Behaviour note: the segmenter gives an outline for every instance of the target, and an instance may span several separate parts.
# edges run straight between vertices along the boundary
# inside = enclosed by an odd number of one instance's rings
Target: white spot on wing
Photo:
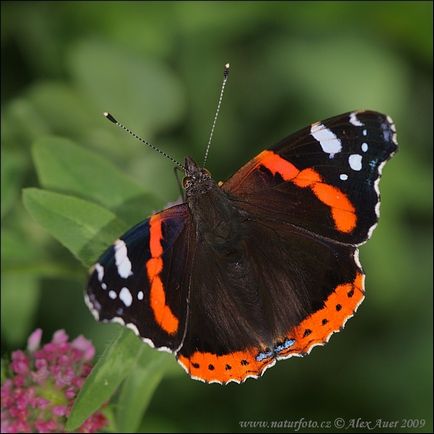
[[[115,291],[114,290],[110,290],[109,293],[109,297],[112,299],[116,299],[117,295]]]
[[[379,185],[380,180],[382,173],[382,171],[387,161],[384,161],[379,165],[378,170],[378,176],[374,184],[374,187],[378,197],[380,196]]]
[[[344,181],[348,179],[348,175],[346,174],[341,174],[340,177],[340,179]]]
[[[131,263],[128,257],[126,243],[122,240],[117,240],[114,245],[115,253],[115,260],[119,275],[123,278],[127,278],[133,274],[131,270],[132,268]]]
[[[361,148],[363,152],[367,152],[368,148],[368,144],[365,142],[364,142],[361,147]]]
[[[380,202],[381,204],[380,197],[379,184],[383,168],[387,161],[384,161],[379,165],[378,170],[378,176],[374,183],[374,188],[377,195],[377,202],[375,206],[375,211],[377,219],[377,220],[368,230],[367,239],[357,245],[361,245],[365,243],[372,235],[374,231],[377,226],[379,217],[380,217]]]
[[[145,343],[151,347],[151,348],[155,348],[155,345],[151,339],[145,338],[143,337],[142,339],[144,343]]]
[[[155,348],[159,351],[163,351],[171,353],[173,353],[174,352],[167,347],[156,347],[152,340],[148,338],[143,337],[139,332],[138,328],[137,327],[134,323],[126,323],[124,319],[121,317],[114,317],[109,320],[105,319],[101,320],[104,322],[110,322],[117,323],[123,326],[125,326],[134,332],[137,336],[141,337],[142,341],[148,345],[153,348]]]
[[[355,171],[360,171],[362,168],[362,156],[358,154],[351,154],[348,159],[351,169]]]
[[[98,280],[101,282],[103,280],[104,274],[104,269],[102,265],[98,263],[95,265],[95,269],[97,272]]]
[[[364,135],[362,136],[367,136],[367,129],[364,129],[362,133]]]
[[[359,255],[359,251],[360,250],[356,249],[353,256],[355,262],[359,269],[362,270],[362,266],[360,262]]]
[[[107,289],[107,285],[104,283],[102,283],[101,286],[103,290],[106,290]]]
[[[392,132],[392,140],[395,145],[398,145],[397,139],[396,128],[393,119],[389,116],[387,115],[386,117],[389,124],[390,124],[390,128]]]
[[[85,295],[85,302],[92,314],[97,321],[99,320],[99,314],[98,310],[95,309],[94,306],[90,300],[88,295],[86,293]]]
[[[386,118],[390,125],[391,130],[394,132],[396,132],[396,129],[393,119],[389,116],[387,114]]]
[[[139,291],[137,296],[138,300],[143,300],[144,296],[144,295],[143,291]]]
[[[122,302],[128,307],[132,304],[132,296],[128,288],[127,287],[123,287],[120,292],[119,297]]]
[[[138,329],[136,325],[132,323],[126,323],[125,326],[130,329],[138,336],[140,336],[139,330]]]
[[[349,120],[350,123],[355,126],[361,126],[365,125],[357,118],[357,112],[352,112],[354,113],[351,113]]]
[[[333,158],[335,154],[340,152],[342,150],[342,146],[341,142],[333,132],[320,123],[318,122],[311,125],[311,134],[320,144],[324,152],[329,153],[329,158]]]

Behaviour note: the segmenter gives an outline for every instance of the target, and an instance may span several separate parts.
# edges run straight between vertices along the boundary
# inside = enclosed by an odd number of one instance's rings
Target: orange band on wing
[[[337,228],[342,232],[346,233],[350,233],[356,226],[356,222],[357,220],[355,212],[353,211],[342,210],[337,208],[332,208],[332,216],[335,222]]]
[[[354,207],[345,194],[335,187],[324,183],[315,183],[311,188],[314,193],[318,198],[318,199],[331,208],[333,218],[338,229],[342,232],[349,233],[355,228],[357,220]]]
[[[321,345],[327,342],[331,334],[339,331],[344,326],[346,321],[351,317],[364,298],[364,275],[358,272],[354,281],[349,283],[338,285],[326,300],[322,309],[312,314],[304,320],[288,334],[287,339],[295,339],[295,344],[287,350],[280,353],[278,357],[287,357],[292,354],[302,354],[307,353],[316,345]]]
[[[321,345],[327,342],[332,333],[339,331],[353,314],[364,298],[364,275],[358,271],[354,280],[355,281],[338,285],[325,301],[323,308],[312,314],[291,330],[285,339],[294,342],[288,348],[277,353],[267,349],[252,348],[223,355],[197,351],[190,356],[178,355],[178,361],[192,377],[208,382],[217,381],[221,383],[226,383],[232,381],[240,382],[251,376],[261,376],[266,368],[272,366],[276,359],[286,358],[292,355],[303,355],[307,353],[316,345]]]
[[[273,359],[259,361],[255,360],[259,350],[256,348],[250,350],[234,352],[224,355],[219,355],[207,352],[195,352],[189,358],[179,354],[178,361],[185,369],[192,376],[207,382],[217,381],[221,383],[226,383],[230,381],[241,382],[250,376],[260,376],[269,364],[275,364]]]
[[[163,250],[161,242],[163,235],[162,236],[161,218],[157,215],[153,215],[150,219],[149,226],[150,224],[150,238],[149,245],[152,258],[158,258],[163,254]]]
[[[338,188],[321,182],[317,182],[311,186],[314,193],[318,198],[321,201],[329,207],[354,212],[355,210],[353,206],[345,194],[341,192]]]
[[[320,176],[315,170],[311,169],[308,168],[301,171],[299,173],[295,179],[293,181],[296,185],[303,188],[306,187],[310,187],[316,183],[320,183],[322,180]]]
[[[265,150],[256,157],[256,161],[261,165],[265,167],[269,170],[275,175],[276,173],[280,174],[285,181],[289,181],[295,177],[299,174],[299,170],[291,163],[273,152]]]
[[[300,171],[291,163],[272,151],[267,150],[259,154],[256,158],[257,165],[261,165],[267,168],[274,175],[278,173],[285,181],[290,181],[299,187],[304,188],[310,188],[317,198],[331,209],[331,214],[337,229],[342,232],[347,233],[351,232],[356,226],[357,219],[354,207],[346,195],[339,189],[331,185],[324,183],[319,173],[310,168],[306,169]]]
[[[149,245],[151,257],[146,264],[147,274],[150,285],[150,305],[156,321],[161,328],[169,334],[174,334],[178,331],[179,321],[166,303],[166,297],[163,283],[161,279],[160,274],[163,268],[163,259],[162,261],[163,248],[161,243],[162,239],[162,221],[160,216],[157,214],[151,217],[149,221],[149,232],[150,236]]]
[[[155,257],[157,258],[152,257],[147,261],[146,266],[148,278],[151,282],[156,276],[158,276],[162,270],[163,266],[163,262],[161,257]]]

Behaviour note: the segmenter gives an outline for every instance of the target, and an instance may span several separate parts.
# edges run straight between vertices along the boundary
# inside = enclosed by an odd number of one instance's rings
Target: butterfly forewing
[[[130,230],[119,239],[105,252],[94,266],[89,281],[87,292],[88,304],[95,316],[102,321],[117,321],[130,327],[150,345],[173,351],[180,345],[184,334],[189,286],[190,240],[191,223],[186,205],[182,204],[165,210],[152,216]]]
[[[225,190],[253,213],[257,212],[265,218],[288,223],[322,236],[351,244],[360,244],[370,236],[377,222],[379,213],[379,190],[378,185],[383,165],[397,149],[395,127],[390,117],[371,111],[361,111],[348,113],[313,124],[286,138],[276,145],[261,153],[248,163],[221,187]]]

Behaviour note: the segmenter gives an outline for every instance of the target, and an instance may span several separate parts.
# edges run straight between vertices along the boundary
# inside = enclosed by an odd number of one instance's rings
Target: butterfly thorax
[[[196,232],[198,239],[207,243],[216,251],[226,255],[232,254],[236,251],[242,236],[242,224],[243,218],[238,208],[235,208],[232,202],[228,196],[216,183],[206,169],[198,167],[196,163],[188,156],[185,161],[186,176],[183,182],[186,193],[186,200],[196,227]]]

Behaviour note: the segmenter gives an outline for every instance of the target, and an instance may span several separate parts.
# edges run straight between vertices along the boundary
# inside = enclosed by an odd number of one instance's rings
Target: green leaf
[[[57,261],[53,261],[48,252],[43,250],[45,246],[37,242],[33,237],[32,243],[28,243],[29,235],[23,229],[14,227],[3,227],[1,234],[1,240],[2,276],[11,275],[28,276],[48,278],[58,278],[79,279],[81,282],[81,274],[82,268],[78,264],[74,265],[67,265]],[[28,220],[28,215],[23,208],[23,210]]]
[[[99,409],[104,403],[108,401],[122,381],[130,374],[143,347],[143,343],[130,330],[123,328],[118,336],[110,346],[106,349],[86,380],[84,385],[76,399],[66,425],[66,431],[72,431],[76,429],[91,415]]]
[[[44,81],[42,82],[36,82],[29,90],[26,95],[33,108],[43,120],[48,127],[49,131],[55,134],[60,134],[69,137],[79,137],[91,128],[102,121],[102,116],[98,116],[89,106],[89,103],[84,94],[83,96],[71,85],[65,83],[52,81]]]
[[[34,316],[37,308],[40,292],[36,276],[22,275],[19,273],[2,273],[1,286],[1,316],[2,334],[7,342],[12,346],[19,346],[23,344],[31,329]]]
[[[2,153],[1,162],[1,217],[2,219],[13,206],[16,200],[19,196],[19,192],[22,186],[22,182],[24,178],[26,168],[28,164],[24,155],[16,151],[8,150],[6,158],[4,149],[2,147],[1,155]]]
[[[92,41],[88,39],[74,46],[70,54],[70,65],[71,71],[84,93],[95,103],[96,109],[100,112],[112,110],[118,115],[120,120],[128,118],[128,123],[136,128],[140,125],[148,136],[159,129],[168,127],[180,119],[185,108],[186,101],[178,80],[164,64],[149,57],[142,57],[128,52],[125,48],[118,48],[101,41]]]
[[[23,195],[24,205],[33,218],[44,228],[67,248],[87,266],[91,265],[97,258],[103,250],[126,230],[127,226],[110,211],[102,207],[78,198],[34,188],[24,189]]]
[[[28,234],[25,233],[21,227],[10,227],[10,225],[7,227],[3,226],[1,232],[1,253],[2,267],[8,268],[8,265],[16,264],[29,263],[41,258],[41,253],[38,249],[37,243],[28,243]],[[21,247],[26,244],[26,248]],[[17,218],[14,216],[16,221]],[[44,255],[43,251],[42,255]]]
[[[96,153],[81,147],[69,140],[58,137],[46,137],[35,142],[33,148],[33,157],[37,170],[39,179],[43,187],[64,192],[73,193],[100,203],[102,205],[112,210],[125,221],[132,225],[145,218],[151,210],[157,206],[157,202],[141,188],[120,171],[110,162]]]
[[[9,148],[25,148],[27,153],[27,148],[32,143],[35,138],[48,133],[49,129],[47,125],[30,101],[23,97],[12,99],[5,107],[1,122],[2,128],[1,130],[2,144]]]
[[[120,432],[137,432],[139,426],[152,397],[162,378],[166,369],[168,359],[168,355],[163,353],[151,350],[144,347],[144,348],[134,370],[127,378],[123,385],[118,402],[117,421],[117,426]]]

